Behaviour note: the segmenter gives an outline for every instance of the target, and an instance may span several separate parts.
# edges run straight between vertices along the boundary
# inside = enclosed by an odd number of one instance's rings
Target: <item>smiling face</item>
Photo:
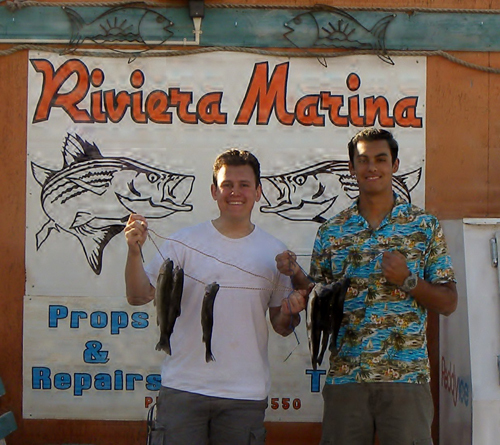
[[[392,180],[393,174],[397,172],[399,165],[399,160],[397,159],[393,162],[390,148],[387,140],[376,140],[372,141],[358,141],[354,153],[353,162],[349,162],[350,173],[356,177],[361,195],[366,194],[372,195],[392,193]]]
[[[235,166],[225,165],[218,171],[217,178],[217,184],[212,184],[211,189],[212,197],[216,201],[219,208],[221,218],[233,221],[250,221],[251,213],[255,203],[261,199],[261,186],[256,184],[256,179],[254,171],[250,165],[239,165]]]

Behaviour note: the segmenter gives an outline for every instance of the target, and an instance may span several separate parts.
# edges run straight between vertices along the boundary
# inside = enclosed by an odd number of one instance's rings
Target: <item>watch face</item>
[[[408,292],[411,290],[412,290],[417,286],[418,278],[416,274],[415,273],[411,273],[405,280],[403,286],[402,285],[404,291]]]

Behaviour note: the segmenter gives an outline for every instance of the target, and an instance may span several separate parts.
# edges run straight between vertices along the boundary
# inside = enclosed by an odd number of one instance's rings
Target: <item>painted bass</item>
[[[201,319],[203,337],[203,341],[206,346],[206,354],[205,358],[207,363],[215,359],[212,353],[211,346],[211,342],[213,326],[213,314],[215,298],[219,290],[219,286],[215,281],[205,287],[205,292],[203,302],[202,304]]]

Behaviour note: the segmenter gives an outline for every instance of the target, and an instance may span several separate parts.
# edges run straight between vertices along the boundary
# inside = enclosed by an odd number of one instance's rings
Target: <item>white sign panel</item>
[[[26,283],[24,334],[24,417],[143,420],[159,386],[158,376],[163,353],[154,350],[158,333],[153,305],[132,308],[126,304],[123,275],[127,248],[122,231],[131,212],[143,214],[150,222],[151,239],[142,249],[146,262],[154,256],[157,245],[176,230],[218,215],[210,195],[211,169],[215,157],[225,149],[235,147],[251,150],[261,161],[263,197],[254,210],[253,221],[297,251],[306,270],[318,225],[349,205],[356,196],[356,187],[348,172],[347,141],[363,127],[374,125],[392,130],[400,145],[401,166],[394,181],[396,191],[421,207],[424,203],[426,62],[424,58],[394,57],[395,66],[371,56],[337,58],[324,67],[315,59],[292,59],[233,53],[218,53],[166,58],[141,58],[129,63],[126,59],[85,58],[30,52],[29,65],[27,174]],[[304,323],[287,339],[271,333],[270,350],[273,378],[267,421],[320,421],[322,409],[321,390],[327,365],[313,372],[310,364]]]

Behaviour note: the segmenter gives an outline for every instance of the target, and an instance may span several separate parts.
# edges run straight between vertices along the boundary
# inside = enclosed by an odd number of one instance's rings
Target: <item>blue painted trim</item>
[[[387,25],[384,42],[386,50],[500,51],[500,14],[472,13],[450,13],[416,12],[411,14],[396,11],[394,19]],[[202,23],[201,46],[225,46],[267,48],[296,48],[295,43],[304,48],[321,48],[336,47],[336,43],[324,38],[319,40],[331,44],[326,46],[318,42],[318,29],[313,25],[300,27],[293,32],[293,43],[283,35],[289,30],[285,25],[301,14],[306,14],[309,10],[284,9],[206,8]],[[70,41],[77,31],[61,7],[29,7],[13,12],[3,6],[0,10],[0,42],[41,43],[56,41],[64,45]],[[193,40],[193,26],[187,8],[147,8],[168,18],[173,23],[169,30],[173,33],[166,42],[154,23],[150,26],[143,25],[141,32],[146,41],[157,44],[164,41],[167,46],[170,41]],[[370,31],[382,19],[391,12],[347,11],[363,27]],[[71,8],[87,26],[87,32],[92,28],[88,25],[102,14],[109,13],[111,8],[90,6]],[[139,22],[145,12],[145,8],[128,10],[123,12],[130,24]],[[333,12],[330,20],[326,19],[326,24],[331,23],[336,26],[338,19]],[[107,26],[103,15],[101,24]],[[94,23],[94,30],[99,27],[99,23]],[[93,43],[87,39],[83,43]]]

